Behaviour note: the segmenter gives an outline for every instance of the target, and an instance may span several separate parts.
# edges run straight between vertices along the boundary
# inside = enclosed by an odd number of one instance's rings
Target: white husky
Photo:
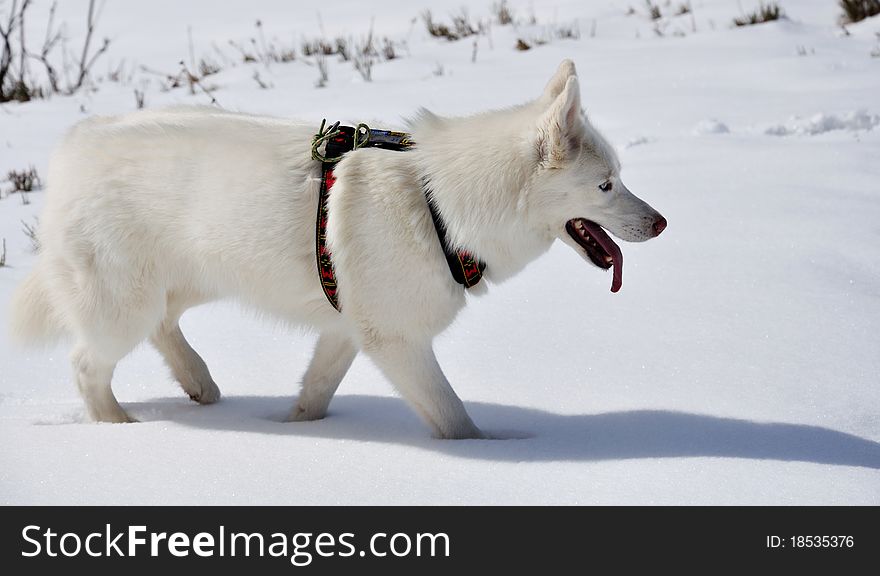
[[[407,153],[364,148],[348,154],[339,164],[329,202],[328,241],[337,278],[342,312],[337,312],[324,296],[315,264],[315,223],[321,167],[309,155],[315,125],[192,108],[92,119],[72,128],[53,158],[49,172],[49,193],[40,228],[41,252],[35,269],[19,288],[12,303],[12,331],[21,341],[38,343],[66,333],[73,338],[72,363],[76,382],[92,418],[99,421],[131,422],[110,388],[115,364],[147,337],[157,347],[186,393],[201,404],[215,402],[221,395],[204,362],[184,338],[177,321],[189,307],[230,296],[291,322],[311,326],[321,333],[290,421],[322,419],[339,384],[358,351],[364,349],[439,438],[482,437],[436,362],[431,343],[465,304],[465,289],[452,279],[421,185],[426,177],[452,246],[469,251],[488,265],[484,277],[495,283],[511,277],[560,238],[600,268],[614,268],[612,291],[620,288],[622,265],[620,250],[602,228],[627,241],[644,241],[661,233],[667,221],[621,183],[617,155],[582,113],[574,63],[563,62],[538,100],[513,109],[454,119],[423,112],[410,126],[416,147]]]

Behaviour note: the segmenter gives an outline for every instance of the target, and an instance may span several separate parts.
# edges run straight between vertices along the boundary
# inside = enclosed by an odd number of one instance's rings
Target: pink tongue
[[[598,224],[588,220],[583,220],[583,225],[588,232],[607,253],[611,256],[613,265],[613,277],[611,289],[612,294],[618,292],[622,285],[623,259],[622,252],[618,246]]]

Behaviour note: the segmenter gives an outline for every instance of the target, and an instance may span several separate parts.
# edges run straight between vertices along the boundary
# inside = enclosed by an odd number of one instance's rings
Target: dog
[[[86,120],[72,128],[51,158],[46,203],[39,230],[41,248],[36,266],[15,293],[11,308],[12,333],[24,344],[71,337],[73,376],[92,420],[106,422],[132,422],[110,389],[115,364],[144,340],[151,340],[184,390],[195,401],[208,405],[221,397],[206,364],[185,339],[177,321],[188,308],[222,298],[232,298],[291,323],[315,328],[319,337],[289,421],[322,419],[338,386],[359,350],[369,355],[401,395],[440,439],[484,438],[442,372],[432,349],[432,339],[446,328],[465,304],[465,288],[453,280],[429,208],[423,182],[430,181],[430,199],[444,224],[449,245],[470,252],[486,264],[484,279],[494,283],[509,279],[560,239],[600,269],[613,268],[612,292],[621,288],[622,253],[607,231],[625,241],[642,242],[662,233],[667,220],[623,185],[617,154],[583,113],[575,65],[564,60],[538,99],[514,108],[461,118],[442,118],[422,109],[409,125],[414,148],[404,152],[362,148],[346,154],[335,168],[336,180],[329,195],[326,236],[339,289],[340,312],[326,299],[316,270],[315,238],[321,167],[309,154],[315,127],[292,121],[195,108],[176,109]],[[486,291],[485,281],[470,290]]]

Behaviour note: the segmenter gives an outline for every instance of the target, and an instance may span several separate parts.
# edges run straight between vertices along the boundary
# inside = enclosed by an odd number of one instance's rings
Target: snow
[[[725,124],[715,119],[708,119],[699,122],[694,128],[693,133],[694,135],[721,134],[725,134],[730,132],[729,127]]]
[[[865,131],[871,130],[880,125],[880,115],[868,113],[864,110],[859,110],[840,115],[820,113],[806,119],[795,117],[785,124],[775,125],[765,129],[765,134],[783,136],[795,134],[812,136],[835,130]]]
[[[284,424],[315,336],[286,329],[228,302],[199,308],[183,317],[183,330],[208,363],[225,396],[217,406],[197,406],[185,398],[154,351],[145,344],[118,366],[113,386],[122,403],[142,423],[113,425],[86,423],[63,348],[16,350],[0,330],[0,504],[371,504],[879,504],[880,500],[880,341],[876,324],[880,307],[879,94],[878,17],[840,30],[836,3],[826,0],[782,1],[788,19],[734,30],[729,23],[741,10],[731,0],[696,0],[692,16],[664,16],[657,35],[638,2],[511,1],[523,21],[533,12],[538,24],[500,27],[478,40],[476,63],[472,39],[452,43],[428,37],[418,15],[427,7],[441,20],[456,10],[449,2],[330,1],[315,5],[274,0],[107,2],[99,27],[114,43],[95,73],[100,77],[123,62],[130,80],[97,82],[97,90],[32,103],[0,105],[0,174],[33,164],[44,175],[51,147],[69,126],[88,115],[131,111],[134,87],[145,87],[147,107],[208,103],[205,94],[159,90],[159,77],[138,71],[140,65],[174,73],[187,54],[187,27],[191,27],[196,54],[215,54],[214,44],[232,61],[231,39],[247,45],[260,18],[267,38],[298,47],[301,40],[341,34],[363,39],[373,23],[375,34],[407,41],[399,59],[376,64],[369,84],[347,63],[329,59],[329,84],[316,89],[317,69],[308,63],[236,65],[207,80],[224,108],[308,119],[366,120],[390,127],[422,106],[451,116],[520,103],[538,95],[560,60],[570,56],[578,65],[587,113],[619,148],[625,183],[669,218],[664,236],[644,244],[624,244],[628,279],[620,294],[608,293],[608,278],[561,244],[513,280],[474,300],[436,344],[440,361],[478,425],[509,440],[435,441],[367,359],[358,358],[323,422]],[[17,194],[0,199],[0,237],[7,238],[7,267],[0,269],[0,310],[35,260],[20,224],[39,214],[44,192],[33,192],[25,206]],[[546,37],[576,19],[580,39],[555,39],[525,52],[514,50],[517,37]],[[71,0],[58,8],[75,46],[85,1]],[[490,1],[467,3],[472,18],[488,18]],[[253,79],[255,70],[272,88],[262,90]]]

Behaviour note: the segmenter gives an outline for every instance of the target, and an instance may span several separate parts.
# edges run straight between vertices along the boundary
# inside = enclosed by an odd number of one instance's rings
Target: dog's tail
[[[14,292],[10,305],[10,330],[13,341],[23,345],[49,344],[60,338],[64,332],[63,323],[53,303],[47,283],[47,272],[40,261]]]

